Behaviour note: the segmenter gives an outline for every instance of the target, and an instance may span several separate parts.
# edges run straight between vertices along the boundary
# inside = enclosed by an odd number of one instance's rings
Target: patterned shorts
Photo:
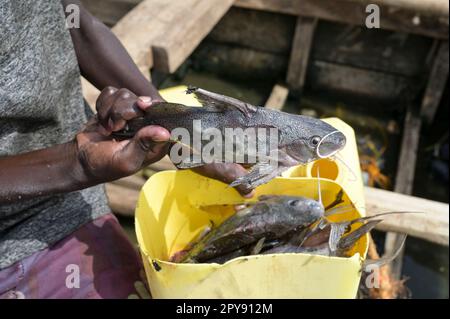
[[[49,248],[35,253],[7,268],[0,271],[0,299],[19,298],[35,299],[54,298],[75,298],[80,299],[89,298],[148,298],[149,294],[144,286],[145,278],[141,261],[137,251],[129,241],[117,220],[112,214],[107,214],[85,225],[66,238],[58,242]]]

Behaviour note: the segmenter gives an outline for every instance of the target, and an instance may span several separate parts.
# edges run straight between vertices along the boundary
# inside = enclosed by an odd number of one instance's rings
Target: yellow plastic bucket
[[[359,241],[351,258],[326,257],[303,254],[281,254],[241,257],[230,261],[222,265],[214,264],[176,264],[167,261],[172,254],[182,249],[202,232],[213,221],[216,226],[232,214],[232,206],[243,202],[242,197],[233,189],[222,183],[209,179],[188,171],[167,171],[153,175],[142,189],[136,211],[136,232],[151,292],[154,298],[353,298],[356,294],[360,277],[360,257],[365,254],[367,246],[366,237]],[[257,195],[268,194],[300,195],[314,198],[318,196],[317,179],[305,178],[276,178],[269,183],[256,188]],[[341,188],[335,181],[323,179],[320,184],[324,205],[331,203]],[[337,217],[347,218],[360,216],[359,211],[355,210]],[[344,194],[344,205],[350,202],[348,195]]]
[[[153,298],[355,298],[359,284],[361,264],[367,251],[368,241],[367,236],[361,238],[355,246],[349,258],[329,257],[304,254],[282,254],[247,256],[236,258],[222,265],[216,264],[177,264],[168,261],[171,255],[184,248],[213,222],[216,226],[234,213],[233,206],[248,201],[254,201],[262,194],[299,195],[318,199],[318,180],[314,175],[314,171],[317,167],[317,163],[301,167],[295,167],[288,171],[285,175],[257,188],[255,198],[245,201],[235,190],[220,182],[203,177],[190,171],[166,171],[155,174],[146,183],[141,191],[136,211],[136,233],[149,285]],[[364,204],[363,191],[353,130],[339,119],[328,119],[327,121],[347,135],[347,144],[341,155],[346,161],[346,166],[336,162],[337,168],[324,162],[320,162],[320,184],[322,199],[325,206],[333,202],[340,190],[344,190],[343,205],[354,204],[356,208],[346,213],[334,216],[335,221],[364,216]],[[353,172],[352,177],[347,174],[348,166]]]

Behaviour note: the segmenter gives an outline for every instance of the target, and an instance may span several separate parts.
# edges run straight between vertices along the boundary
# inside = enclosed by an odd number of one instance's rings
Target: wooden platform
[[[123,44],[143,74],[149,77],[149,72],[152,67],[163,73],[172,73],[178,68],[216,24],[232,5],[235,0],[188,0],[178,1],[156,0],[143,0],[117,22],[111,29]],[[92,108],[99,91],[90,84],[83,80],[83,89],[85,97]],[[95,3],[87,1],[86,4],[88,8],[95,6]],[[106,1],[98,1],[99,4]]]
[[[382,19],[380,19],[381,28],[389,30],[401,31],[409,33],[419,34],[448,40],[449,13],[449,2],[445,0],[335,0],[331,1],[327,0],[300,0],[296,1],[288,0],[236,0],[235,5],[243,8],[276,12],[299,16],[312,17],[330,21],[338,22],[347,24],[364,25],[367,15],[365,8],[369,4],[378,4],[382,13]]]

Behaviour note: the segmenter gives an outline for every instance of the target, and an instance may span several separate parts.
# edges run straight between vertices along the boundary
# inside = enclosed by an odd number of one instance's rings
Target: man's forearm
[[[35,197],[72,191],[91,186],[84,176],[83,167],[77,159],[77,154],[75,142],[69,142],[69,143],[57,145],[49,148],[12,156],[0,157],[0,204],[16,202],[21,200]]]
[[[108,86],[120,88],[127,88],[137,95],[144,96],[149,96],[156,100],[161,98],[158,92],[149,81],[145,78],[115,35],[101,22],[90,14],[78,1],[72,0],[63,0],[63,5],[65,6],[70,3],[77,4],[80,8],[80,28],[72,28],[70,31],[82,75],[90,82],[100,90]]]

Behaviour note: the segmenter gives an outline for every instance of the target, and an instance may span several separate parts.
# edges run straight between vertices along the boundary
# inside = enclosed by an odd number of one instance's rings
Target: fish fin
[[[190,161],[190,160],[188,157],[187,159],[183,159],[180,163],[176,164],[173,164],[179,169],[189,169],[205,165],[204,163],[197,163]]]
[[[326,206],[325,209],[326,211],[334,207],[343,202],[344,202],[343,197],[344,194],[343,189],[340,189],[335,198],[333,202]]]
[[[349,249],[364,235],[372,230],[376,225],[382,221],[383,220],[372,220],[358,228],[339,240],[337,247],[338,250],[345,251]]]
[[[376,265],[380,267],[387,264],[391,262],[399,255],[403,248],[406,240],[407,236],[406,234],[402,234],[401,240],[397,241],[397,246],[393,248],[393,253],[383,255],[381,258],[377,259],[368,259],[364,261],[363,265],[363,269],[371,265]]]
[[[294,245],[298,246],[299,248],[303,246],[303,245],[307,240],[309,238],[313,235],[318,232],[317,230],[319,227],[317,224],[313,229],[305,228],[300,231],[297,235],[293,236],[290,242]]]
[[[270,200],[270,199],[278,197],[280,195],[270,195],[266,194],[268,195],[261,195],[258,197],[258,201],[261,201]]]
[[[268,163],[259,163],[254,165],[248,174],[245,175],[238,178],[229,185],[231,187],[235,187],[239,185],[244,185],[248,188],[255,188],[255,187],[266,183],[277,176],[280,173],[287,169],[287,167],[278,167],[271,165]]]
[[[218,109],[223,111],[227,109],[234,108],[238,109],[246,117],[251,117],[252,113],[257,112],[257,107],[234,98],[222,95],[215,93],[199,88],[190,86],[185,93],[190,94],[194,94],[199,102],[204,106]]]
[[[252,249],[251,251],[251,255],[256,255],[260,253],[264,246],[265,238],[266,237],[262,237],[262,238],[258,240],[258,241]]]
[[[331,227],[328,244],[331,251],[333,252],[337,251],[339,242],[346,231],[347,227],[349,223],[331,223],[330,226]]]
[[[344,205],[336,207],[333,208],[327,211],[325,211],[325,215],[328,219],[328,217],[337,215],[350,212],[354,210],[355,210],[355,208],[354,206],[350,204],[351,205]]]
[[[205,227],[199,235],[197,241],[199,241],[205,238],[212,230],[214,226],[214,224],[210,219],[210,225],[206,226]]]

